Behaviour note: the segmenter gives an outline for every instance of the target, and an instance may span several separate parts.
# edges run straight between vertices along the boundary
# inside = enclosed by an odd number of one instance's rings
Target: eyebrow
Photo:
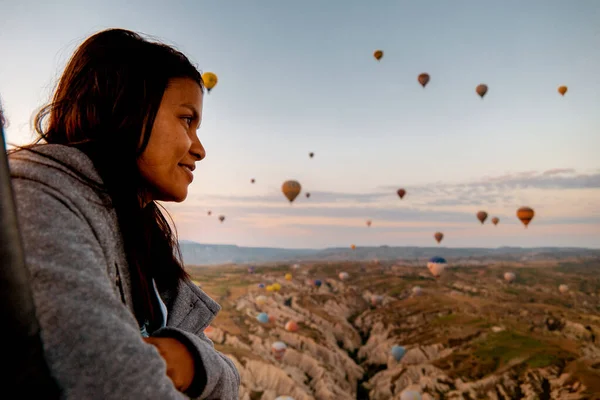
[[[192,113],[194,118],[197,119],[198,119],[199,115],[198,111],[196,109],[193,105],[189,104],[185,103],[187,104],[181,104],[181,106],[189,109]]]

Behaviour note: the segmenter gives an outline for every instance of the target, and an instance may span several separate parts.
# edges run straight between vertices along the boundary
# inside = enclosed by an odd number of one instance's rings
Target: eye
[[[182,119],[187,122],[186,123],[186,124],[188,127],[192,125],[191,124],[194,118],[191,116],[185,116],[180,119]]]

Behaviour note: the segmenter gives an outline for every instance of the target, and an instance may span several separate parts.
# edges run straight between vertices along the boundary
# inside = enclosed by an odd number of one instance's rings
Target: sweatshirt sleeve
[[[62,193],[53,185],[23,178],[13,178],[12,182],[16,201],[27,266],[32,278],[31,284],[46,357],[51,371],[64,393],[64,398],[75,399],[187,399],[174,386],[166,373],[166,365],[155,347],[143,342],[137,322],[129,310],[123,305],[115,292],[107,272],[107,261],[94,230],[83,212],[76,206],[69,196]]]
[[[241,381],[240,376],[235,365],[232,360],[215,349],[212,341],[206,337],[204,333],[194,334],[177,328],[167,327],[154,332],[153,336],[162,337],[171,337],[177,339],[186,345],[188,349],[192,352],[195,362],[195,376],[191,386],[186,394],[194,399],[210,400],[214,399],[225,400],[237,400],[239,397],[239,388]]]

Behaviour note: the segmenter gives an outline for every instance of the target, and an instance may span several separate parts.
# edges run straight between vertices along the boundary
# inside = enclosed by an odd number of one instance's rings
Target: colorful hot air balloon
[[[263,283],[259,283],[258,286],[258,288],[263,289],[267,286]]]
[[[271,349],[275,359],[280,360],[282,359],[285,352],[287,348],[287,346],[284,342],[278,341],[273,343]]]
[[[202,74],[202,79],[207,90],[210,93],[213,88],[217,85],[218,81],[217,75],[211,72],[206,72]]]
[[[277,282],[271,285],[273,289],[273,291],[277,292],[281,290],[281,285]]]
[[[420,286],[416,286],[412,288],[412,294],[415,296],[420,296],[422,293],[422,288]]]
[[[568,89],[567,86],[559,86],[558,88],[558,92],[563,96],[565,95]]]
[[[352,250],[355,250],[356,249],[356,245],[352,244],[351,247]]]
[[[373,54],[374,58],[378,61],[380,61],[383,56],[383,51],[381,50],[375,50]]]
[[[320,286],[321,288],[322,282],[322,281],[318,279],[317,279],[313,281],[314,285],[319,288]]]
[[[397,193],[401,200],[405,196],[406,192],[406,190],[401,188],[397,190]]]
[[[291,320],[287,322],[284,329],[290,332],[295,332],[299,330],[299,328],[298,324],[294,321]]]
[[[517,217],[519,218],[526,228],[533,218],[535,213],[534,214],[534,210],[529,207],[522,207],[517,210]]]
[[[310,152],[309,155],[310,158],[313,158],[314,156],[314,152]]]
[[[395,345],[394,345],[391,350],[391,353],[392,355],[396,361],[400,361],[404,356],[406,354],[406,350],[403,346]]]
[[[418,81],[422,86],[424,89],[428,82],[429,82],[430,78],[429,74],[425,73],[421,73],[418,77]]]
[[[292,279],[292,275],[291,273],[287,273],[285,274],[285,278],[287,281],[291,281]]]
[[[504,275],[504,279],[509,283],[511,283],[515,281],[516,277],[516,275],[512,272],[506,272]]]
[[[263,295],[259,295],[261,296],[257,296],[255,301],[258,306],[266,304],[267,300],[267,297]]]
[[[445,269],[447,265],[447,263],[445,259],[441,257],[432,257],[427,264],[427,267],[432,274],[435,278],[439,278]]]
[[[371,220],[367,220],[366,223],[368,227],[370,227],[372,223],[372,221]]]
[[[349,274],[346,272],[340,272],[338,276],[339,276],[340,280],[342,280],[343,281],[348,279],[349,278]]]
[[[499,218],[497,217],[493,217],[491,220],[494,225],[497,225],[499,222]]]
[[[483,211],[479,211],[476,215],[478,220],[482,223],[480,224],[484,224],[484,223],[488,216],[487,212]]]
[[[283,183],[282,187],[282,191],[283,193],[290,202],[290,204],[291,204],[301,191],[301,186],[299,182],[294,180],[288,180]]]
[[[310,198],[311,194],[308,192],[305,194],[306,198]]]
[[[225,220],[225,216],[223,215],[221,215],[217,218],[219,219],[221,223]]]
[[[253,184],[255,183],[255,179],[253,177],[251,180],[252,185]]]
[[[445,235],[441,232],[436,232],[434,235],[435,241],[436,239],[437,243],[439,243],[441,242],[444,236]]]
[[[257,317],[257,320],[262,323],[265,324],[269,322],[269,316],[267,313],[261,312],[263,313],[259,313]]]
[[[565,284],[560,284],[559,287],[559,291],[564,294],[564,293],[568,292],[569,289],[567,285]]]
[[[266,287],[266,291],[269,292],[273,292],[274,290],[273,285],[269,285],[267,286]]]
[[[481,84],[476,87],[476,92],[483,100],[483,98],[486,94],[488,90],[488,86],[484,84]]]

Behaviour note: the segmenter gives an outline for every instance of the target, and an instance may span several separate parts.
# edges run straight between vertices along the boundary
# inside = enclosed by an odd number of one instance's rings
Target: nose
[[[204,148],[202,144],[198,138],[195,138],[190,148],[190,154],[192,154],[197,161],[199,161],[205,158],[206,154],[205,148]]]

